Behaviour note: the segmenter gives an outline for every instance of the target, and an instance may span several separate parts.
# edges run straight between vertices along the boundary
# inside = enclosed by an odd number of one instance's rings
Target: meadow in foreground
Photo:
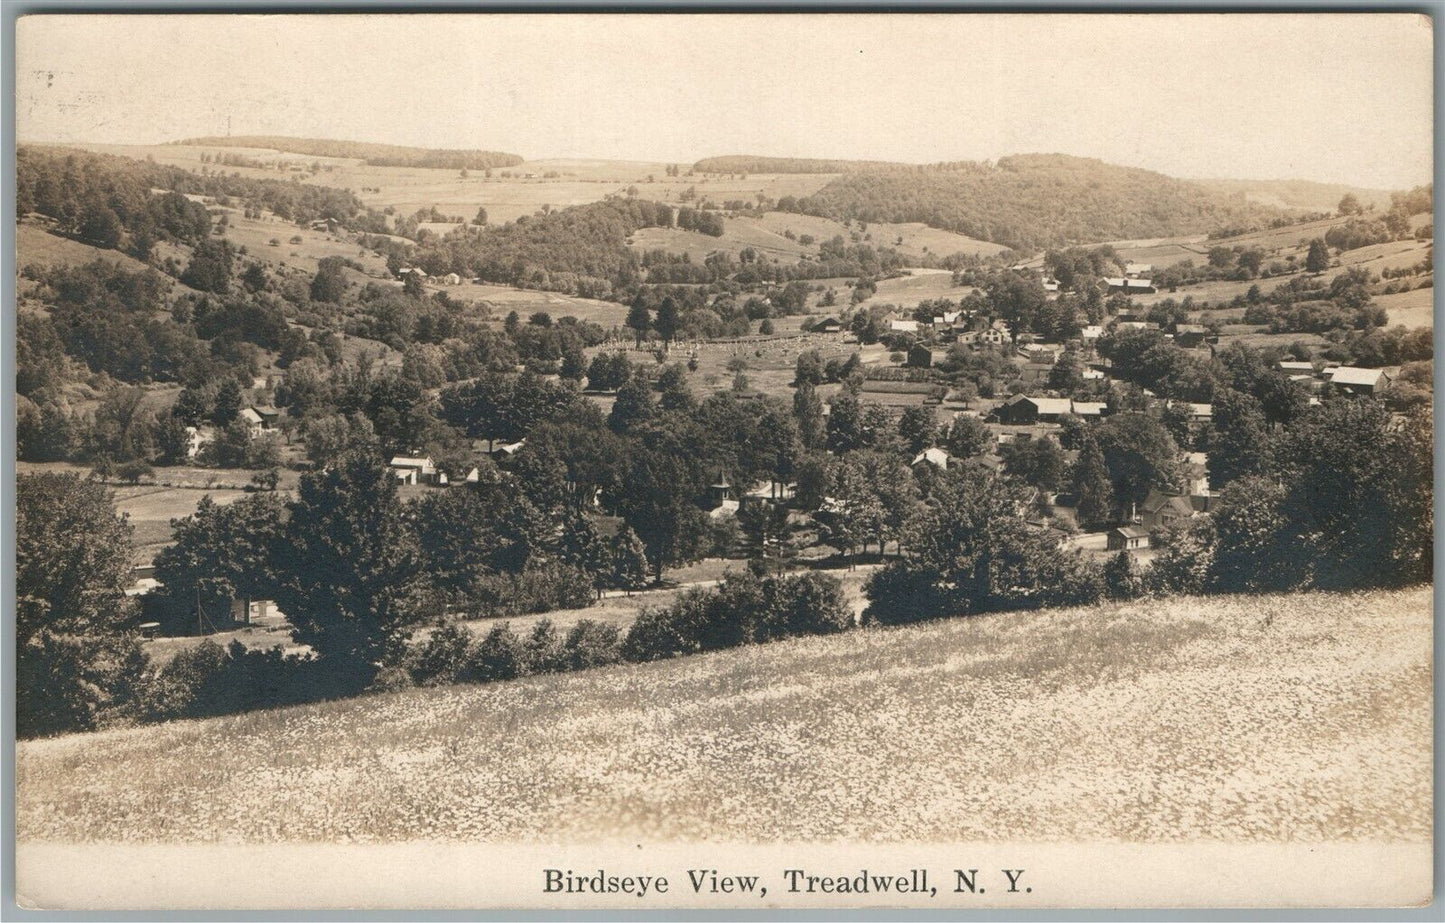
[[[21,841],[388,841],[410,839],[572,841],[629,835],[650,839],[833,840],[1028,840],[1223,841],[1428,840],[1431,829],[1431,589],[1388,592],[1176,599],[989,616],[788,641],[645,665],[630,665],[475,687],[421,689],[232,717],[30,741],[17,747],[17,833]]]

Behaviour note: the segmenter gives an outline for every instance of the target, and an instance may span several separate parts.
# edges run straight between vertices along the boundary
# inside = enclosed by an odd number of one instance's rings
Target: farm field
[[[16,227],[16,265],[19,270],[33,264],[46,268],[58,265],[81,265],[99,259],[118,264],[127,271],[136,272],[144,270],[147,265],[117,250],[104,250],[51,233],[42,227],[27,223],[18,223]]]
[[[617,303],[573,296],[561,293],[522,289],[501,285],[481,284],[468,281],[456,286],[432,284],[427,287],[431,291],[444,291],[454,300],[490,306],[492,320],[501,323],[509,312],[515,310],[524,319],[534,312],[548,312],[554,319],[569,316],[596,323],[606,328],[623,325],[629,306]]]
[[[1434,309],[1434,288],[1420,288],[1400,293],[1374,296],[1373,300],[1375,304],[1387,311],[1390,325],[1403,325],[1407,327],[1433,327]]]
[[[621,833],[660,840],[1051,841],[1075,839],[1145,842],[1316,842],[1363,837],[1427,843],[1431,834],[1431,589],[1388,592],[1167,600],[988,616],[790,641],[647,665],[627,665],[485,686],[413,690],[245,715],[23,742],[17,748],[17,836],[21,842],[128,841],[590,841]]]
[[[194,513],[202,497],[209,495],[218,505],[227,505],[248,495],[244,488],[256,472],[244,469],[217,469],[182,467],[162,467],[145,483],[137,485],[111,484],[117,513],[127,516],[134,528],[135,562],[147,565],[161,549],[172,542],[171,520],[185,517]],[[82,478],[89,477],[90,469],[85,466],[62,462],[42,463],[17,461],[17,475],[47,472],[72,473]],[[299,479],[297,472],[281,468],[279,485],[283,492],[294,488]]]
[[[906,270],[908,275],[878,281],[877,290],[864,304],[892,304],[902,309],[910,309],[922,301],[943,298],[958,300],[974,290],[972,286],[954,286],[952,272],[940,269],[914,268]]]
[[[296,177],[305,183],[351,189],[367,205],[381,210],[391,206],[403,215],[434,206],[444,214],[470,220],[483,205],[492,223],[508,222],[540,210],[545,204],[557,208],[597,201],[636,185],[639,197],[679,203],[688,188],[719,204],[729,200],[753,200],[760,193],[771,199],[812,194],[834,177],[826,174],[779,174],[666,176],[667,163],[578,159],[547,159],[525,162],[515,167],[494,169],[491,179],[478,170],[463,178],[457,170],[370,166],[357,159],[316,157],[266,149],[179,145],[112,145],[76,144],[77,148],[139,159],[152,158],[159,163],[198,171],[203,165],[202,156],[225,152],[285,165],[287,170],[224,166],[223,170],[251,178],[284,179]],[[312,163],[323,169],[312,174]]]

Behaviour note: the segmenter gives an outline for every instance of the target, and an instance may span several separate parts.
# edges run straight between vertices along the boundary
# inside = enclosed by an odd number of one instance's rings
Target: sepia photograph
[[[14,17],[13,271],[7,308],[14,407],[13,636],[15,902],[21,910],[969,911],[1080,908],[1426,908],[1434,898],[1434,21],[1421,13],[210,13],[38,13]]]

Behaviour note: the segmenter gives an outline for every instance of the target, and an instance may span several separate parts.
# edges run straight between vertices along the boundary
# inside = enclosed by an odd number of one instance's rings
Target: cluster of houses
[[[1329,389],[1360,396],[1375,396],[1387,391],[1394,379],[1389,370],[1344,366],[1337,363],[1323,363],[1318,366],[1314,363],[1303,361],[1281,361],[1278,368],[1292,379],[1316,394]]]
[[[404,281],[407,276],[414,276],[424,282],[432,278],[423,269],[412,267],[405,267],[397,270],[397,276]],[[464,280],[460,275],[454,272],[450,272],[440,276],[436,277],[436,281],[443,285],[454,286],[461,285]]]

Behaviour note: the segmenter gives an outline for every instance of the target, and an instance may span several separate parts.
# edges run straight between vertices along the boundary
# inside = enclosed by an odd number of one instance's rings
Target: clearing
[[[16,746],[18,841],[324,842],[401,840],[579,842],[624,834],[655,841],[946,841],[1317,842],[1364,839],[1429,843],[1432,820],[1431,587],[1403,591],[1175,599],[979,617],[783,642],[646,665],[627,665],[491,685],[409,690],[295,708],[24,742]]]

